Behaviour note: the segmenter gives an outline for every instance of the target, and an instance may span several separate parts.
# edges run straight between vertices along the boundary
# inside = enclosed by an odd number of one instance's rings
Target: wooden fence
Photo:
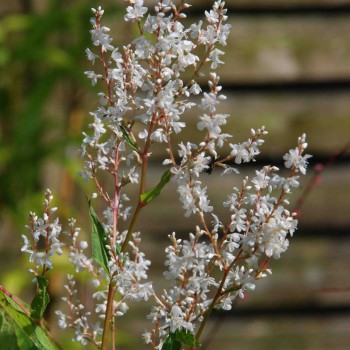
[[[257,164],[274,163],[281,164],[281,158],[285,151],[296,144],[297,137],[303,132],[308,134],[309,151],[313,156],[306,183],[311,176],[313,166],[320,162],[325,163],[350,141],[350,0],[227,0],[232,31],[224,59],[226,63],[221,70],[223,90],[228,98],[221,108],[222,113],[230,113],[233,117],[227,129],[238,140],[245,139],[251,127],[266,126],[270,133],[263,148],[263,156],[257,158]],[[235,306],[232,312],[224,314],[217,313],[206,333],[205,349],[282,350],[344,350],[350,347],[350,157],[347,152],[328,166],[322,175],[322,183],[314,188],[302,208],[299,229],[291,242],[290,248],[280,261],[272,263],[273,275],[257,284],[257,290]],[[162,223],[172,222],[174,231],[184,234],[194,229],[191,220],[182,219],[182,210],[175,203],[174,190],[170,185],[159,199],[158,206],[143,213],[149,229],[145,234],[148,238],[146,244],[153,253],[165,241],[170,232],[164,231]],[[213,203],[219,205],[219,197],[234,186],[230,177],[220,177],[215,172],[207,177],[208,186],[214,186]],[[211,2],[207,0],[194,0],[187,16],[192,19],[198,17],[209,7]],[[163,269],[161,256],[154,264],[152,276],[155,280]],[[163,170],[153,167],[151,177],[156,183]],[[250,173],[252,168],[244,167],[242,174]],[[135,325],[143,330],[144,324]]]

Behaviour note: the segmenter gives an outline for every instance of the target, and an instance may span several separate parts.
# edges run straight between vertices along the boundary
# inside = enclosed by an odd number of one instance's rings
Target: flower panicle
[[[223,93],[217,68],[224,64],[223,57],[230,30],[225,2],[217,0],[200,21],[189,25],[183,20],[190,5],[183,1],[160,0],[150,9],[143,0],[128,0],[124,20],[135,24],[138,33],[132,42],[122,47],[116,47],[108,27],[103,24],[104,10],[100,7],[92,9],[91,28],[90,32],[92,45],[84,51],[93,68],[84,74],[99,90],[97,107],[90,114],[89,130],[84,131],[80,152],[83,163],[82,178],[94,182],[95,190],[89,203],[93,229],[91,244],[79,236],[81,232],[74,219],[69,220],[66,236],[69,240],[68,257],[76,274],[89,274],[91,297],[89,308],[79,300],[78,284],[72,274],[68,275],[64,300],[67,305],[68,312],[56,311],[60,328],[72,327],[76,331],[73,340],[86,345],[88,341],[103,349],[107,349],[111,331],[115,331],[115,318],[126,314],[131,302],[153,300],[154,304],[147,317],[154,327],[143,335],[144,341],[155,349],[162,349],[164,343],[183,333],[193,336],[193,347],[197,342],[213,309],[231,310],[233,302],[255,289],[256,281],[271,274],[268,264],[270,259],[279,259],[288,248],[290,239],[297,227],[297,218],[289,210],[289,195],[300,186],[300,175],[305,175],[310,155],[304,154],[307,146],[305,134],[300,137],[296,148],[290,150],[282,157],[290,175],[285,175],[275,166],[267,164],[227,192],[219,216],[211,198],[211,188],[206,184],[205,177],[213,173],[237,177],[241,164],[252,162],[259,156],[268,132],[264,126],[251,130],[245,141],[235,142],[232,135],[224,131],[231,115],[220,112],[221,105],[227,98]],[[170,242],[166,249],[164,280],[170,285],[159,295],[148,278],[151,261],[146,257],[141,240],[142,234],[136,230],[140,212],[160,194],[169,181],[173,182],[186,217],[193,217],[197,224],[186,238],[179,239],[174,232],[169,236]],[[45,212],[42,219],[31,213],[28,228],[29,235],[23,235],[24,244],[21,250],[31,255],[35,275],[52,268],[51,255],[62,253],[63,244],[58,238],[62,228],[51,207],[52,195],[48,191],[45,197]],[[149,160],[156,160],[156,154],[161,154],[161,163],[165,172],[154,188],[149,186]],[[190,114],[195,121],[196,130],[191,131],[190,140],[181,133],[188,127],[186,117]],[[203,82],[203,67],[208,67],[207,87]],[[40,251],[38,242],[45,241],[45,252]],[[93,211],[93,206],[102,209],[99,216]],[[138,196],[132,195],[135,187]]]

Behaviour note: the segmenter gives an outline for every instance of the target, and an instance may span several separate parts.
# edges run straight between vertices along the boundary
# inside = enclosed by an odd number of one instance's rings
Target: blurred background
[[[257,290],[235,306],[232,312],[215,315],[204,337],[204,349],[276,350],[304,350],[348,349],[350,342],[350,152],[346,146],[350,140],[350,0],[227,0],[232,30],[220,74],[224,92],[228,98],[221,106],[221,111],[233,115],[226,131],[240,141],[248,137],[250,128],[265,125],[269,134],[254,167],[244,166],[242,175],[253,173],[253,169],[271,163],[281,166],[283,153],[296,145],[297,137],[304,132],[308,134],[309,153],[313,155],[308,176],[304,181],[304,191],[312,177],[313,169],[318,163],[327,165],[316,185],[301,207],[300,225],[288,251],[281,259],[270,264],[274,275],[257,283]],[[112,29],[115,45],[129,43],[132,30],[123,24],[124,2],[115,0],[18,0],[2,1],[0,8],[0,281],[8,290],[29,302],[32,294],[31,277],[25,270],[27,257],[20,256],[21,238],[29,211],[40,213],[44,190],[49,186],[55,195],[63,220],[76,216],[84,234],[88,235],[89,227],[85,194],[92,192],[91,185],[82,182],[77,174],[81,166],[77,150],[81,141],[81,131],[89,122],[89,113],[97,104],[96,92],[82,73],[89,68],[84,51],[90,45],[89,28],[90,8],[102,5],[106,10],[105,21]],[[142,230],[149,257],[156,253],[159,261],[154,262],[151,273],[155,282],[162,271],[163,252],[170,229],[168,223],[182,236],[193,230],[193,222],[183,219],[182,207],[176,203],[174,190],[170,185],[157,201],[145,210],[140,221],[146,223]],[[219,177],[215,172],[205,179],[211,189],[212,202],[218,205],[234,185],[230,177]],[[121,326],[127,331],[131,323],[136,333],[148,326],[142,319],[148,308],[133,310]],[[212,2],[208,0],[193,0],[187,17],[191,21],[200,19]],[[52,274],[51,287],[54,299],[49,311],[56,309],[65,275]],[[124,334],[119,349],[143,349],[140,337]],[[63,349],[81,349],[80,344],[72,345],[61,333],[57,333]],[[53,333],[57,332],[54,315],[50,311],[48,317]],[[151,171],[156,180],[160,177],[162,170],[154,165]],[[292,198],[292,206],[296,204],[301,191]],[[69,269],[61,262],[64,272]]]

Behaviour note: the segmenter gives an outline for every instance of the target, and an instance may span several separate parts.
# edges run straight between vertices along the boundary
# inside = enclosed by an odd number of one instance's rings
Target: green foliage
[[[136,144],[126,129],[123,125],[121,125],[119,126],[123,135],[123,137],[125,140],[131,147],[133,149],[137,152],[138,152],[138,149]]]
[[[38,286],[36,294],[33,299],[31,305],[31,317],[35,320],[41,320],[48,304],[50,302],[50,298],[47,289],[49,282],[45,277],[38,276],[36,277],[38,285]]]
[[[56,115],[48,115],[46,110],[51,96],[63,82],[76,91],[78,86],[89,86],[80,69],[84,54],[84,50],[89,41],[88,24],[86,19],[90,17],[89,4],[83,1],[78,1],[68,6],[62,1],[49,1],[47,7],[47,11],[41,14],[26,13],[10,15],[0,20],[0,67],[2,78],[0,82],[0,122],[2,133],[0,137],[0,181],[7,184],[0,188],[0,206],[5,204],[15,214],[22,202],[33,195],[33,191],[40,190],[40,177],[44,160],[57,154],[62,154],[62,147],[67,144],[67,136],[63,137],[65,131],[62,116]],[[77,97],[73,95],[67,99],[67,106],[73,103],[69,100]],[[56,130],[63,129],[61,133],[52,134],[52,128]]]
[[[197,347],[201,346],[200,342],[196,341],[194,335],[191,333],[185,330],[178,330],[174,333],[170,333],[163,345],[161,350],[180,350],[182,345],[194,346]]]
[[[141,200],[144,205],[148,204],[150,202],[154,199],[159,196],[163,188],[167,185],[170,180],[171,176],[171,172],[172,171],[168,170],[162,175],[160,182],[154,187],[141,195]]]
[[[180,350],[181,348],[181,342],[177,340],[174,333],[171,333],[166,339],[162,347],[162,350]]]
[[[48,334],[44,327],[40,326],[27,315],[24,312],[17,304],[2,291],[0,291],[0,348],[15,350],[59,350]]]
[[[91,200],[88,201],[89,207],[89,211],[92,222],[92,234],[91,238],[92,242],[92,255],[95,262],[98,263],[108,274],[109,270],[108,263],[109,259],[109,255],[108,250],[106,246],[108,235],[104,229],[95,212],[91,205]]]
[[[8,317],[3,309],[0,309],[0,346],[4,346],[6,343],[6,346],[10,349],[16,350],[19,349],[17,342],[16,330],[15,325],[9,317]]]

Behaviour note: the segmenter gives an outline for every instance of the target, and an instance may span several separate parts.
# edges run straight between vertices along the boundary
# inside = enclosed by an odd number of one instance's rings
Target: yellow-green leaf
[[[109,259],[109,255],[107,247],[108,241],[108,234],[104,229],[95,212],[91,205],[91,200],[88,200],[90,216],[92,220],[92,235],[91,239],[92,243],[92,255],[95,262],[98,263],[108,274],[109,270],[108,263]]]
[[[137,152],[139,151],[136,144],[125,127],[123,125],[119,125],[121,131],[123,135],[124,140],[130,145],[132,149],[133,149]]]
[[[155,198],[160,195],[160,194],[162,190],[167,184],[170,180],[171,176],[171,171],[169,170],[167,170],[163,175],[161,178],[160,182],[154,187],[150,190],[146,192],[141,195],[141,202],[145,205],[152,201]]]
[[[1,327],[1,331],[7,331],[1,334],[0,341],[0,349],[10,349],[9,344],[14,342],[14,336],[16,339],[16,346],[12,349],[17,350],[58,350],[58,348],[43,326],[40,326],[19,308],[17,304],[0,289],[0,317],[2,325],[6,321],[6,327]]]
[[[38,286],[36,294],[33,299],[31,305],[31,317],[35,320],[41,320],[47,306],[50,301],[50,299],[49,295],[47,291],[48,281],[45,277],[38,276],[36,277],[38,285]]]

